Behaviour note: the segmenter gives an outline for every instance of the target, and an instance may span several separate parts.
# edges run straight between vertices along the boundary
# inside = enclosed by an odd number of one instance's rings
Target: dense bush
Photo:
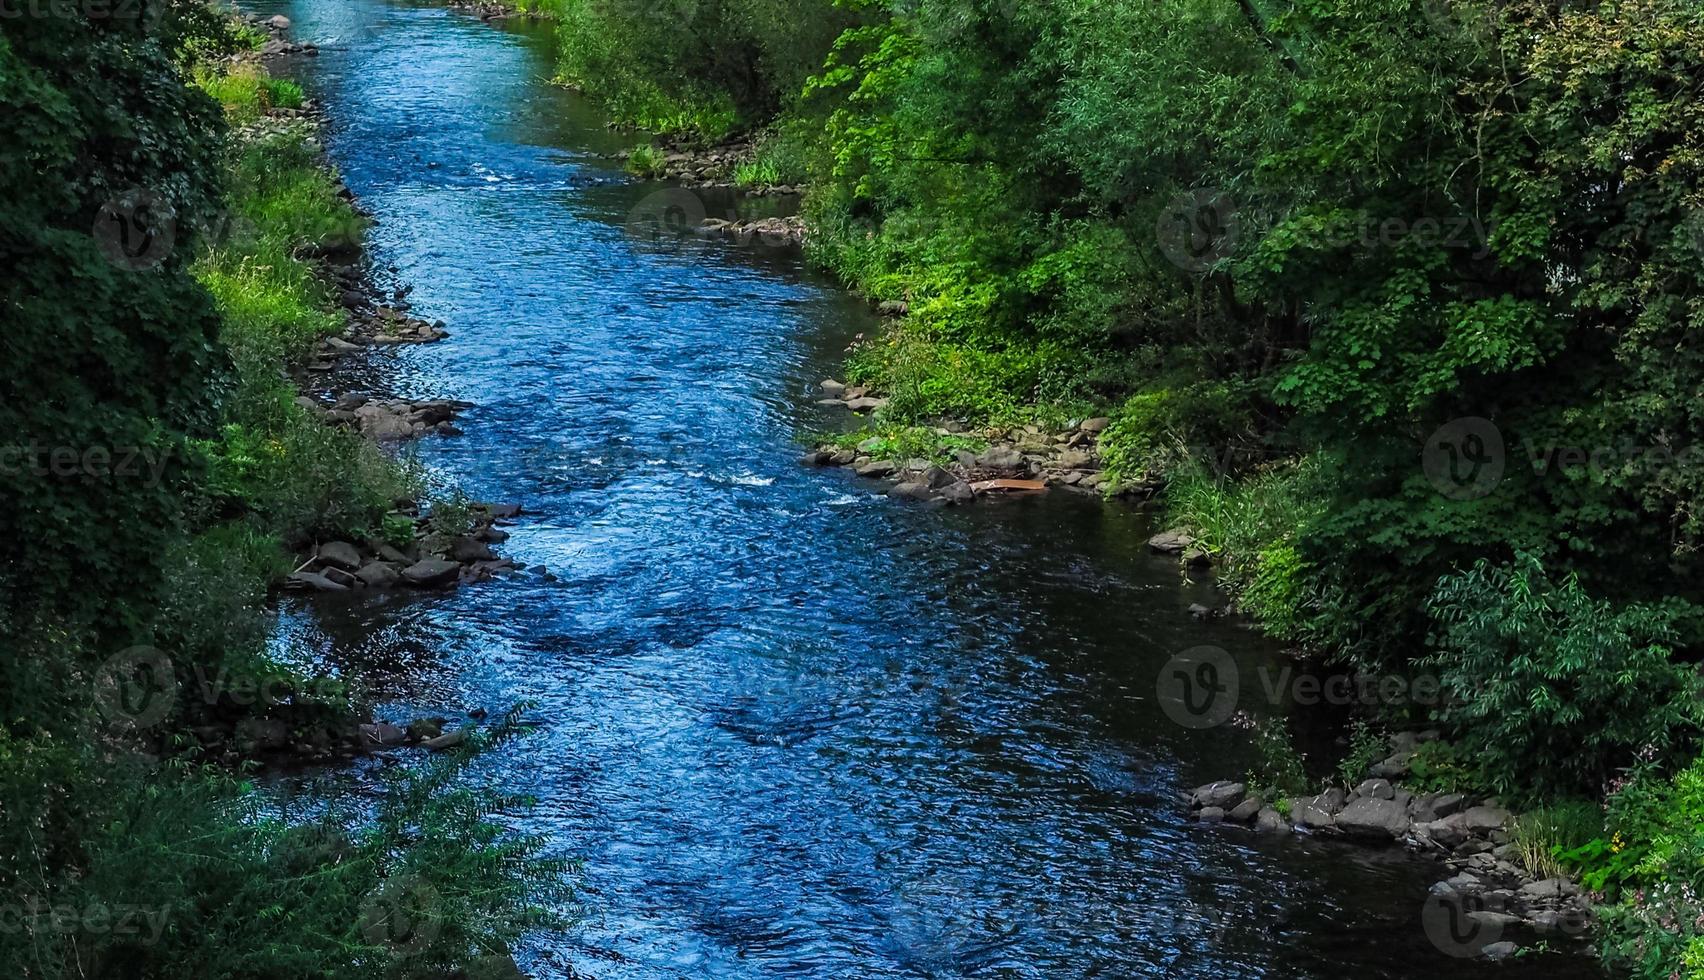
[[[1552,583],[1536,557],[1522,554],[1512,566],[1479,562],[1474,568],[1441,581],[1428,610],[1439,624],[1434,653],[1421,662],[1438,671],[1446,701],[1439,718],[1454,726],[1493,787],[1502,792],[1602,793],[1617,773],[1633,764],[1639,752],[1665,754],[1672,748],[1690,748],[1699,728],[1702,684],[1695,668],[1672,661],[1671,646],[1676,633],[1674,608],[1639,606],[1616,607],[1587,595],[1575,577]]]

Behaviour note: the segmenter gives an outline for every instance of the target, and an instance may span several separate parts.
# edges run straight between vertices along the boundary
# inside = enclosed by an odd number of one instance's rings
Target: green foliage
[[[1561,857],[1601,837],[1605,824],[1604,809],[1597,804],[1581,800],[1562,800],[1537,807],[1515,817],[1510,830],[1510,843],[1514,846],[1516,861],[1533,877],[1540,880],[1567,876],[1569,866]]]
[[[1245,783],[1250,790],[1269,800],[1273,800],[1305,794],[1310,788],[1300,755],[1295,748],[1282,717],[1262,718],[1252,724],[1250,740],[1257,753],[1257,763],[1245,773]]]
[[[1485,778],[1470,751],[1452,742],[1437,740],[1419,744],[1409,762],[1410,773],[1403,783],[1414,792],[1477,793],[1485,790]]]
[[[1364,720],[1357,720],[1351,727],[1348,750],[1337,766],[1338,777],[1346,787],[1355,787],[1366,778],[1370,767],[1385,757],[1388,750],[1388,740],[1382,733],[1376,730]]]
[[[629,154],[625,167],[629,172],[641,177],[660,177],[665,171],[665,153],[650,143],[643,143],[636,146]]]
[[[1670,659],[1678,610],[1672,606],[1615,606],[1587,595],[1575,575],[1553,582],[1536,556],[1522,555],[1510,566],[1481,561],[1470,570],[1441,580],[1429,608],[1440,629],[1432,639],[1436,651],[1421,663],[1438,671],[1446,700],[1439,719],[1456,728],[1463,744],[1479,759],[1493,787],[1502,793],[1594,793],[1639,753],[1688,746],[1697,733],[1700,680],[1695,670]]]
[[[828,441],[845,448],[854,449],[877,458],[897,460],[923,459],[943,466],[952,462],[960,451],[979,453],[987,448],[986,441],[972,436],[953,434],[944,435],[932,428],[878,423],[858,430],[837,435]]]
[[[1558,859],[1577,873],[1582,883],[1619,901],[1599,908],[1604,962],[1617,972],[1644,980],[1665,980],[1676,975],[1695,977],[1704,975],[1704,902],[1699,899],[1704,883],[1704,757],[1668,778],[1661,767],[1646,759],[1637,764],[1609,798],[1607,813],[1607,839],[1596,837],[1579,846],[1558,851]]]

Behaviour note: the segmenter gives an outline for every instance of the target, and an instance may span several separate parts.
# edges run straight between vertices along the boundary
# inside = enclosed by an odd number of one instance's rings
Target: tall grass
[[[1599,805],[1585,801],[1564,800],[1550,803],[1518,816],[1512,823],[1510,841],[1516,851],[1516,861],[1537,879],[1566,877],[1568,870],[1558,859],[1558,854],[1577,848],[1603,835],[1606,815]]]

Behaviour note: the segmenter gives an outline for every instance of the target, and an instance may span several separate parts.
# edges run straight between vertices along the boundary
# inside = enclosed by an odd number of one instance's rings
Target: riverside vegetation
[[[1689,0],[1157,0],[695,0],[530,0],[528,10],[557,20],[561,77],[664,146],[751,144],[738,179],[806,186],[809,257],[876,301],[904,305],[904,316],[850,353],[846,382],[886,396],[876,440],[989,425],[1059,431],[1069,419],[1111,418],[1099,448],[1110,486],[1163,482],[1168,517],[1219,565],[1239,604],[1276,635],[1368,674],[1435,673],[1447,695],[1434,711],[1388,707],[1363,721],[1377,729],[1442,729],[1412,762],[1418,789],[1475,789],[1540,814],[1521,823],[1520,852],[1601,892],[1605,962],[1640,977],[1704,976],[1704,810],[1698,742],[1704,464],[1697,396],[1704,374],[1692,331],[1704,324],[1704,10]],[[635,170],[664,165],[646,141]]]
[[[0,163],[9,191],[0,218],[8,386],[0,410],[7,446],[0,516],[0,886],[0,964],[9,975],[167,977],[505,975],[508,942],[562,908],[568,864],[503,824],[526,800],[467,787],[461,775],[478,745],[518,736],[513,716],[425,764],[390,767],[377,797],[337,799],[304,813],[256,790],[246,765],[214,764],[214,749],[289,738],[311,741],[359,721],[358,678],[316,678],[266,656],[263,601],[295,565],[303,543],[338,538],[406,543],[415,527],[396,507],[421,495],[421,474],[350,429],[329,426],[301,403],[287,375],[345,322],[315,256],[359,247],[362,223],[317,155],[300,88],[266,74],[255,58],[267,34],[195,0],[149,0],[141,4],[46,11],[0,19],[0,111],[10,137]]]

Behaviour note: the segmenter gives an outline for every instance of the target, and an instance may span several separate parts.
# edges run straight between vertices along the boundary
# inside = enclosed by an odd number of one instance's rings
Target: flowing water
[[[287,15],[322,55],[290,67],[330,112],[329,151],[377,223],[371,238],[380,273],[414,284],[415,313],[449,321],[450,340],[383,356],[373,374],[401,394],[469,399],[465,437],[424,442],[419,458],[476,497],[526,505],[504,553],[554,572],[467,587],[444,599],[362,597],[286,607],[276,642],[293,657],[376,679],[395,718],[533,701],[538,732],[481,760],[477,776],[540,799],[526,823],[583,860],[584,922],[562,934],[531,936],[517,956],[535,976],[620,978],[1005,976],[1556,977],[1596,975],[1588,957],[1550,953],[1496,966],[1450,957],[1422,928],[1423,899],[1441,867],[1400,853],[1296,836],[1274,839],[1188,821],[1179,791],[1245,770],[1255,757],[1244,728],[1179,726],[1155,697],[1162,663],[1200,643],[1228,649],[1246,678],[1279,663],[1278,651],[1236,622],[1194,623],[1185,610],[1213,593],[1145,550],[1146,518],[1128,507],[1064,493],[945,511],[885,499],[847,472],[799,467],[800,435],[847,424],[812,399],[852,336],[875,326],[867,309],[779,249],[657,238],[632,217],[660,187],[627,180],[602,154],[628,146],[579,98],[552,86],[548,28],[488,25],[438,8],[368,0],[270,0],[251,9]],[[1279,712],[1257,684],[1245,683],[1244,708]]]

